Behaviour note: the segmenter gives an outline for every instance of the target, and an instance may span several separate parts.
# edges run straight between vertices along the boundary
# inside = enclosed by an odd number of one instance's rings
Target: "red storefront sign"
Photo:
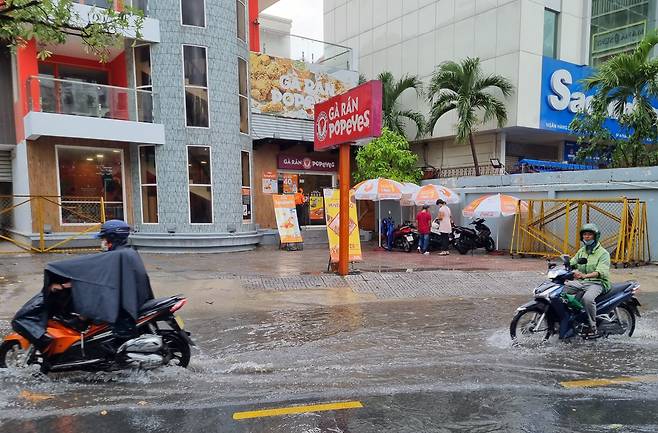
[[[312,171],[329,172],[336,172],[338,168],[338,159],[327,156],[305,156],[301,155],[279,154],[278,159],[278,168],[288,170]]]
[[[315,117],[314,121],[315,139],[315,151],[330,149],[340,144],[380,136],[382,125],[382,85],[380,81],[373,80],[368,82],[340,95],[334,97],[322,103],[315,105]]]

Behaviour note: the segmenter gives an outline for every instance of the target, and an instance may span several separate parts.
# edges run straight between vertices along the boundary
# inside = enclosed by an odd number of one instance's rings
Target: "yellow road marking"
[[[347,402],[342,402],[332,403],[290,407],[240,412],[233,413],[233,419],[238,420],[265,417],[278,416],[293,414],[298,414],[312,412],[328,411],[358,408],[364,407],[360,401],[349,401]]]
[[[560,385],[567,389],[580,388],[585,388],[606,386],[642,382],[658,382],[658,375],[646,375],[642,376],[625,376],[607,379],[603,378],[599,379],[590,379],[566,381],[560,382]]]

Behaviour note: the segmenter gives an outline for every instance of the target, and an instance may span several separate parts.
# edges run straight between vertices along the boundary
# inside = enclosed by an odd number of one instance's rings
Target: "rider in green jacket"
[[[596,224],[584,224],[580,231],[580,238],[583,245],[571,260],[571,265],[574,270],[574,281],[567,282],[567,293],[574,295],[583,303],[588,315],[591,334],[596,334],[596,299],[600,294],[605,293],[610,289],[610,254],[600,243],[600,232]]]

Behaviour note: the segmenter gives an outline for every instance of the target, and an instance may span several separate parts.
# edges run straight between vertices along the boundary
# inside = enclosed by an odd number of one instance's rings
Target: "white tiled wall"
[[[467,56],[476,56],[480,58],[485,71],[504,75],[511,79],[517,90],[508,102],[509,126],[538,126],[539,92],[543,43],[543,12],[549,1],[551,7],[560,9],[558,51],[560,58],[573,63],[585,63],[587,56],[588,21],[587,16],[588,0],[324,0],[325,20],[325,40],[340,44],[351,45],[358,50],[360,70],[366,77],[372,78],[385,69],[397,76],[407,73],[417,75],[426,83],[435,66],[446,60],[460,60]],[[451,134],[453,120],[446,118],[434,133],[439,136]],[[414,97],[404,98],[416,108],[426,109],[424,100],[414,103]]]

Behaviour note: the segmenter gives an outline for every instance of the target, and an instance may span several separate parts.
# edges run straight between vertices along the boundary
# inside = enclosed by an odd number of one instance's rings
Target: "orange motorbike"
[[[93,323],[77,318],[76,320],[55,316],[49,319],[47,323],[46,333],[48,344],[40,350],[18,333],[12,333],[6,336],[0,346],[0,368],[24,368],[37,363],[43,373],[79,370],[86,371],[108,371],[132,368],[150,369],[165,365],[177,365],[186,368],[190,360],[190,346],[195,346],[188,332],[184,331],[183,320],[174,314],[187,303],[187,299],[180,296],[163,298],[151,299],[142,305],[139,314],[136,337],[127,340],[118,338],[110,325],[102,323]]]

